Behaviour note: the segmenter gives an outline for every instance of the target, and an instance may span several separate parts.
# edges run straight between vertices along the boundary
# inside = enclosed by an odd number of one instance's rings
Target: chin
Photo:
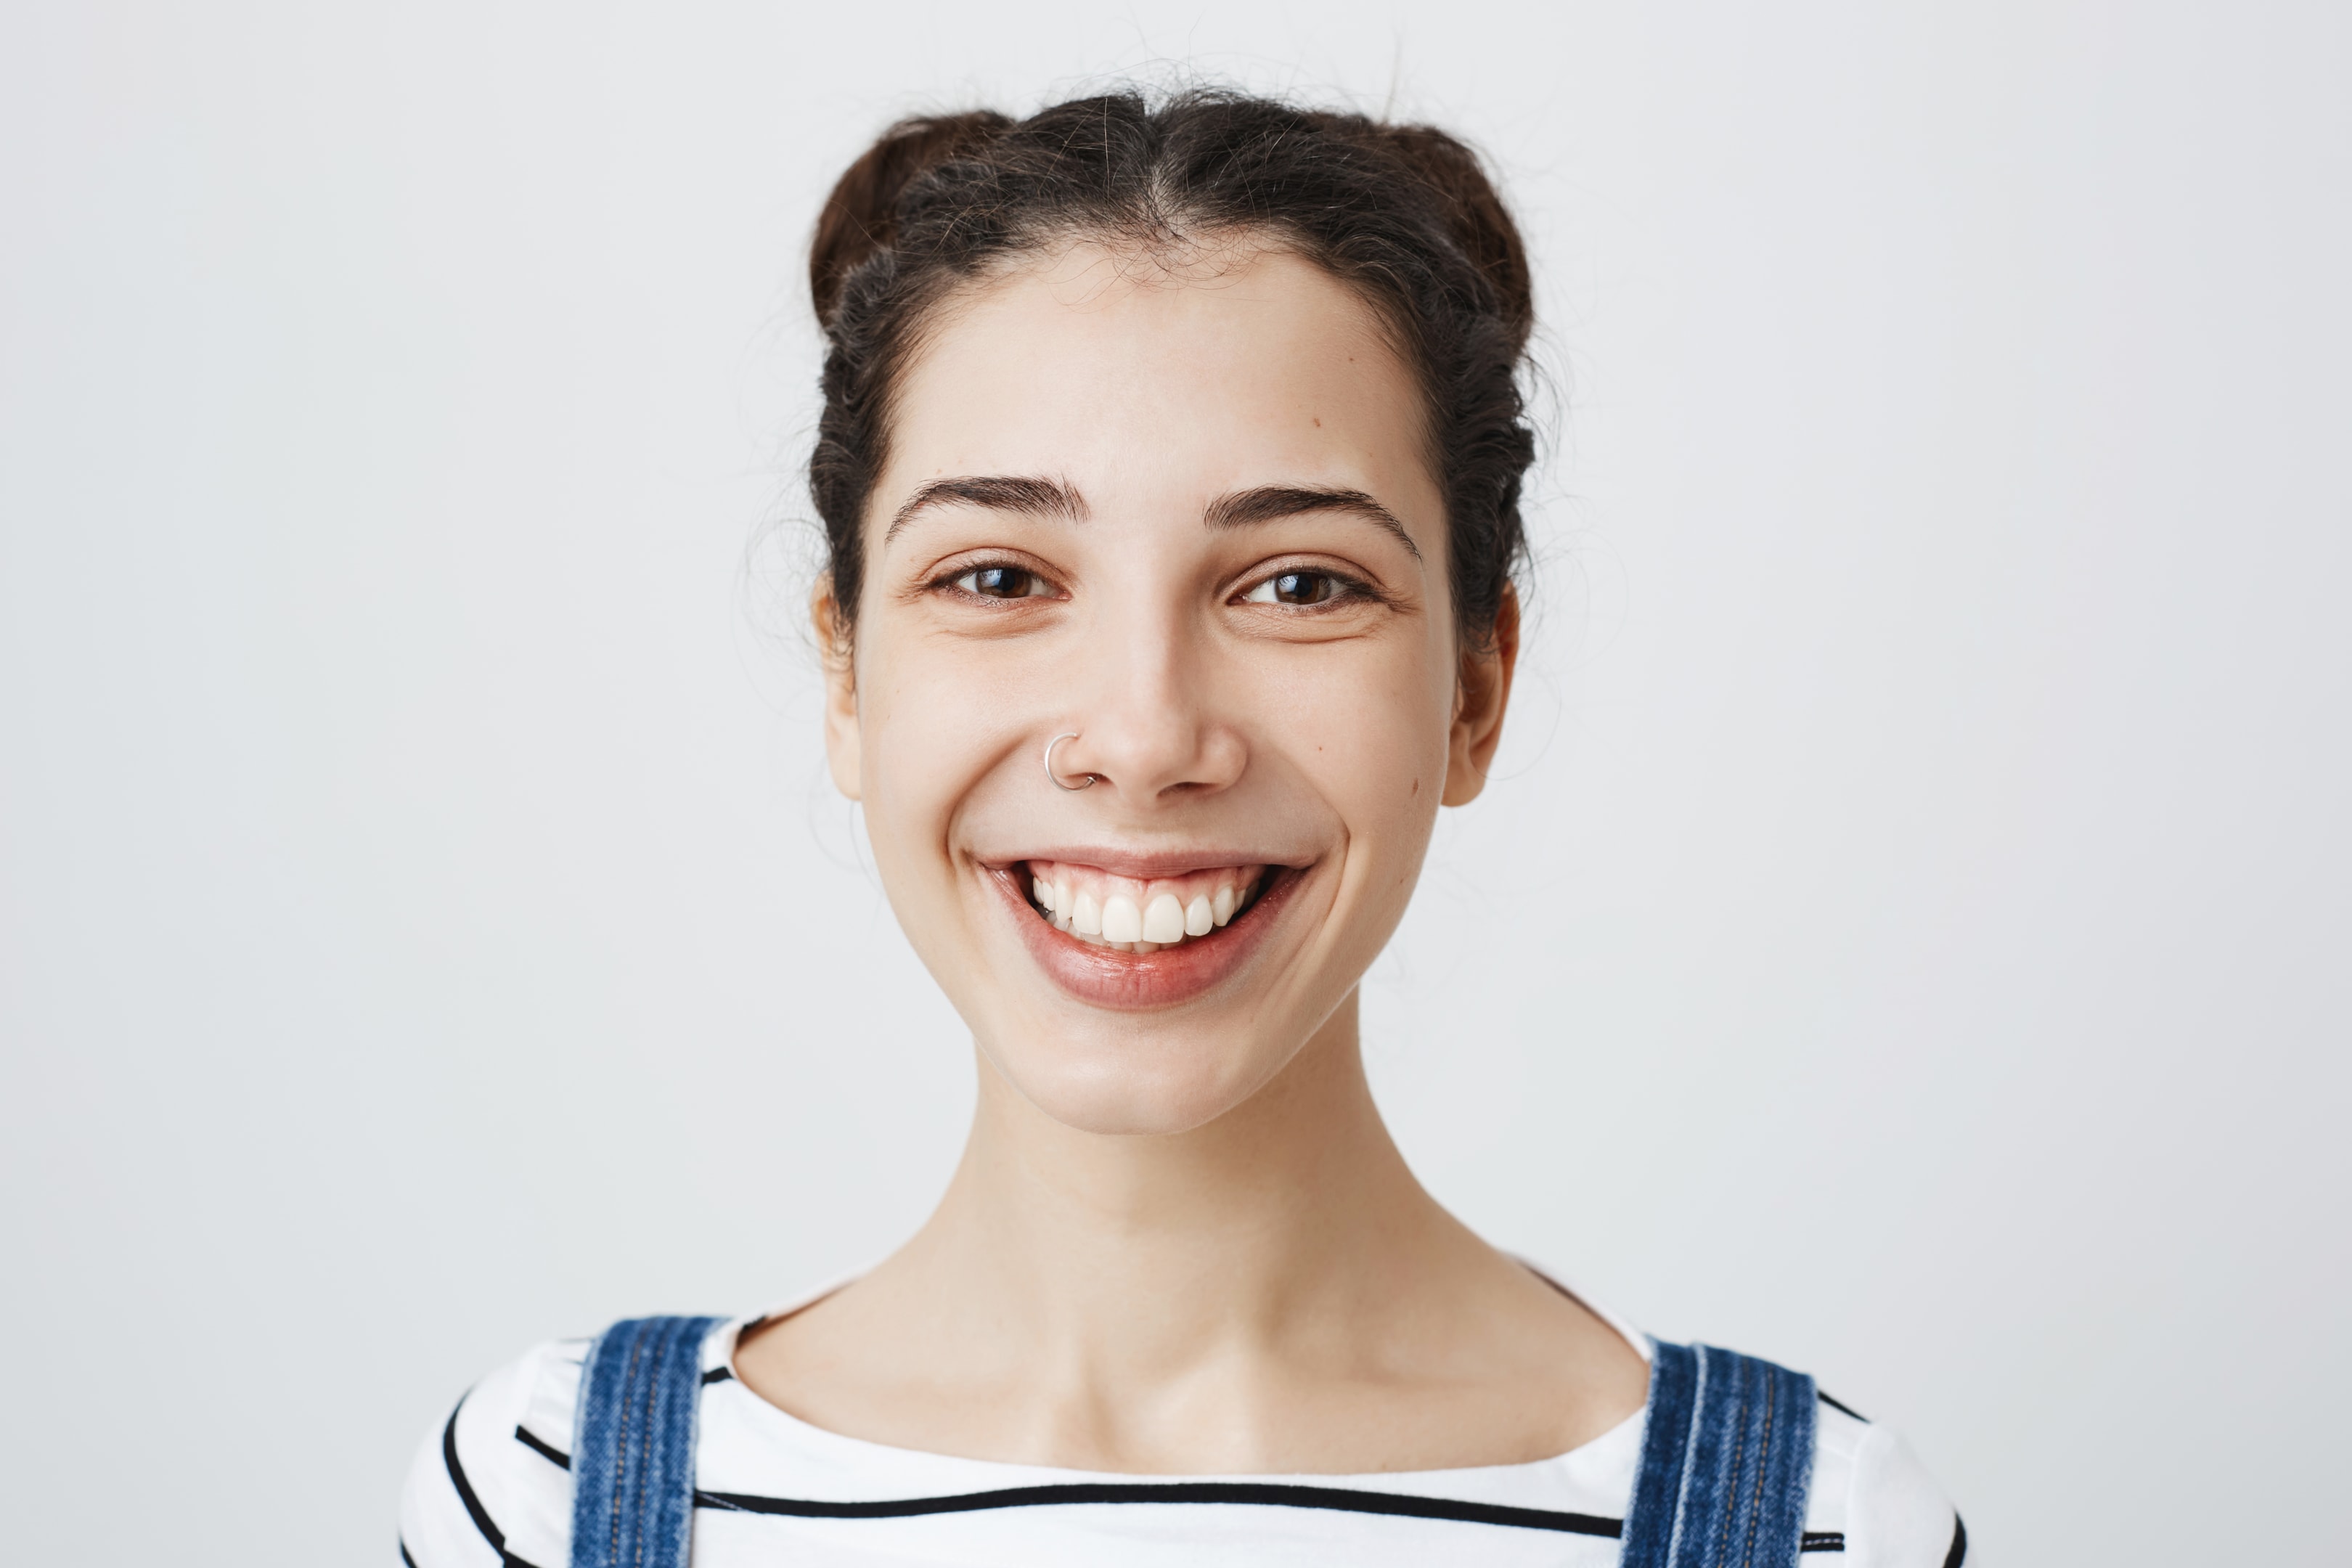
[[[1282,1070],[1297,1050],[1237,1050],[1231,1032],[1209,1040],[1188,1029],[1172,1039],[1155,1031],[1123,1031],[1047,1046],[1034,1039],[1011,1051],[985,1044],[982,1047],[998,1074],[1033,1105],[1055,1121],[1076,1131],[1100,1134],[1174,1135],[1202,1128],[1250,1100]]]

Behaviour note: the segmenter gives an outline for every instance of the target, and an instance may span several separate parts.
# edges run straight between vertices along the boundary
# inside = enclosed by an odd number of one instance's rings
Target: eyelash
[[[1279,603],[1255,600],[1250,597],[1285,576],[1320,578],[1333,585],[1328,597],[1310,604],[1279,605],[1294,614],[1325,613],[1353,604],[1367,602],[1388,603],[1388,596],[1373,585],[1353,575],[1327,567],[1308,565],[1286,565],[1258,576],[1234,595],[1234,602]],[[976,584],[966,588],[964,582],[990,573],[1017,574],[1030,579],[1032,585],[1053,589],[1052,581],[1032,567],[1013,561],[991,560],[960,566],[935,578],[926,585],[933,591],[952,592],[965,598],[999,605],[1013,604],[1029,598],[1055,596],[1051,593],[992,594],[982,592]]]
[[[1386,603],[1388,597],[1370,584],[1343,572],[1322,566],[1297,564],[1280,567],[1257,578],[1237,596],[1244,602],[1280,604],[1277,600],[1257,601],[1252,596],[1286,577],[1308,577],[1323,579],[1333,586],[1328,597],[1312,604],[1279,605],[1294,614],[1326,613],[1351,605],[1370,602]]]
[[[1055,596],[1051,594],[1024,593],[1017,595],[983,593],[976,586],[967,588],[962,585],[965,579],[973,579],[989,573],[1018,574],[1031,580],[1032,585],[1054,589],[1051,580],[1034,568],[1014,561],[987,560],[960,566],[935,578],[927,586],[932,590],[952,592],[967,599],[995,605],[1009,605],[1028,598]]]

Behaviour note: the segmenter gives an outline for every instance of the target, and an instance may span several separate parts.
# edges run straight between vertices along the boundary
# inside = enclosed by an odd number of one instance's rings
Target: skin
[[[1077,245],[1016,268],[955,302],[907,374],[866,526],[866,581],[849,642],[823,588],[815,610],[830,647],[826,742],[836,784],[863,804],[877,869],[905,931],[974,1033],[980,1090],[967,1152],[936,1214],[899,1252],[840,1292],[745,1336],[736,1370],[751,1390],[822,1428],[908,1448],[1085,1470],[1166,1474],[1374,1472],[1534,1461],[1580,1446],[1640,1410],[1647,1384],[1642,1359],[1576,1300],[1478,1239],[1420,1188],[1381,1124],[1359,1056],[1357,984],[1405,910],[1439,807],[1477,796],[1498,740],[1517,645],[1515,600],[1486,648],[1466,648],[1450,613],[1444,513],[1415,384],[1358,297],[1296,255],[1239,243],[1171,261]],[[1023,898],[1022,862],[1038,857],[1125,870],[1279,866],[1283,891],[1199,945],[1211,968],[1098,959],[1122,980],[1112,1000],[1064,979],[1069,955]],[[1220,500],[1272,488],[1352,493],[1370,506],[1306,506],[1241,523],[1217,521]],[[1039,764],[1046,740],[1069,730],[1054,764],[1080,792],[1055,789]]]

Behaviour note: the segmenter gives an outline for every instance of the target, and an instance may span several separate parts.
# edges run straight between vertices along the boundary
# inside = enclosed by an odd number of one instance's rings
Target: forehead
[[[1439,504],[1426,465],[1420,391],[1368,305],[1322,268],[1285,250],[1259,249],[1176,266],[1096,246],[1077,246],[1031,261],[953,301],[934,324],[901,383],[894,414],[890,459],[876,500],[945,473],[1040,473],[1068,477],[1086,490],[1156,489],[1185,500],[1265,482],[1346,483],[1370,491],[1410,520]]]

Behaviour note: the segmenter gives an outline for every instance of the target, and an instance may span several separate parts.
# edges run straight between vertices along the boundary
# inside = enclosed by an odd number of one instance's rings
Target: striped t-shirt
[[[1205,1563],[1241,1568],[1424,1568],[1434,1562],[1524,1568],[1612,1568],[1643,1440],[1641,1413],[1568,1454],[1528,1464],[1381,1474],[1150,1478],[989,1462],[894,1447],[836,1435],[801,1421],[751,1392],[732,1373],[734,1344],[757,1316],[717,1330],[704,1342],[692,1555],[693,1568],[1194,1568]],[[586,1339],[541,1344],[476,1385],[419,1449],[402,1501],[398,1545],[408,1568],[565,1568],[570,1533],[569,1451]],[[1802,1559],[1819,1568],[1959,1568],[1967,1549],[1957,1515],[1899,1436],[1823,1396]],[[1647,1341],[1626,1334],[1646,1359]]]

